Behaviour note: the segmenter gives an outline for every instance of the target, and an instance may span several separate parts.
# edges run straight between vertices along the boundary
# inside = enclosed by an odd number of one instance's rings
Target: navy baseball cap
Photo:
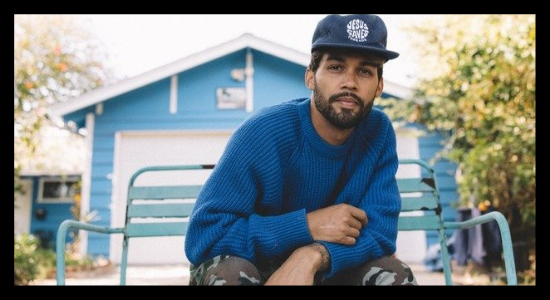
[[[387,61],[398,57],[399,53],[391,51],[386,49],[387,39],[387,30],[385,24],[381,18],[375,15],[355,14],[346,16],[336,15],[330,15],[321,20],[318,24],[314,33],[312,41],[312,51],[320,47],[343,48],[362,50],[382,56]]]

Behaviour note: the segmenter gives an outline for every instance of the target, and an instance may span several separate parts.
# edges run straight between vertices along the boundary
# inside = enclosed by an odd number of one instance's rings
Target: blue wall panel
[[[439,159],[433,166],[438,179],[440,195],[443,208],[443,217],[445,221],[456,221],[456,205],[458,200],[457,187],[455,179],[456,164],[452,163],[445,159]],[[443,137],[441,134],[432,132],[419,138],[419,142],[420,158],[431,163],[431,160],[436,157],[437,153],[443,149],[442,141]],[[426,232],[427,242],[427,246],[438,243],[437,232]],[[449,237],[454,231],[450,230],[446,232]]]
[[[32,180],[32,197],[30,233],[40,237],[45,247],[55,249],[55,241],[59,225],[66,219],[74,219],[70,210],[74,203],[38,203],[39,185],[39,176],[30,176],[28,177],[24,177]],[[37,217],[39,210],[45,213],[44,218]],[[72,237],[68,236],[67,242],[72,242]]]
[[[305,72],[306,68],[303,66],[284,61],[264,53],[254,51],[254,55],[256,62],[255,61],[254,99],[255,111],[259,108],[276,104],[298,98],[307,97],[311,96],[311,91],[306,88],[304,80]]]

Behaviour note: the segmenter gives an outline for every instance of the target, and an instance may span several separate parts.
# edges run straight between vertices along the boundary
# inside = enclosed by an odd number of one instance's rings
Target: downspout
[[[245,74],[246,78],[245,86],[246,92],[246,112],[251,113],[253,110],[253,75],[254,71],[253,66],[253,59],[252,50],[253,49],[249,48],[247,49],[246,58]]]

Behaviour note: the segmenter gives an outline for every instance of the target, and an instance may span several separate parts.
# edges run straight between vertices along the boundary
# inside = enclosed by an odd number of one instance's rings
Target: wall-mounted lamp
[[[233,69],[231,72],[231,78],[239,82],[240,82],[244,81],[245,77],[245,69]]]

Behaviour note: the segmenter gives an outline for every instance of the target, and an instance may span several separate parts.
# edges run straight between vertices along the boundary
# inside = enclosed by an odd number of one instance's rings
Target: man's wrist
[[[330,255],[328,251],[324,245],[320,243],[316,242],[315,242],[308,246],[316,250],[317,254],[318,252],[320,256],[319,258],[319,262],[316,267],[318,272],[328,270],[330,266]]]

